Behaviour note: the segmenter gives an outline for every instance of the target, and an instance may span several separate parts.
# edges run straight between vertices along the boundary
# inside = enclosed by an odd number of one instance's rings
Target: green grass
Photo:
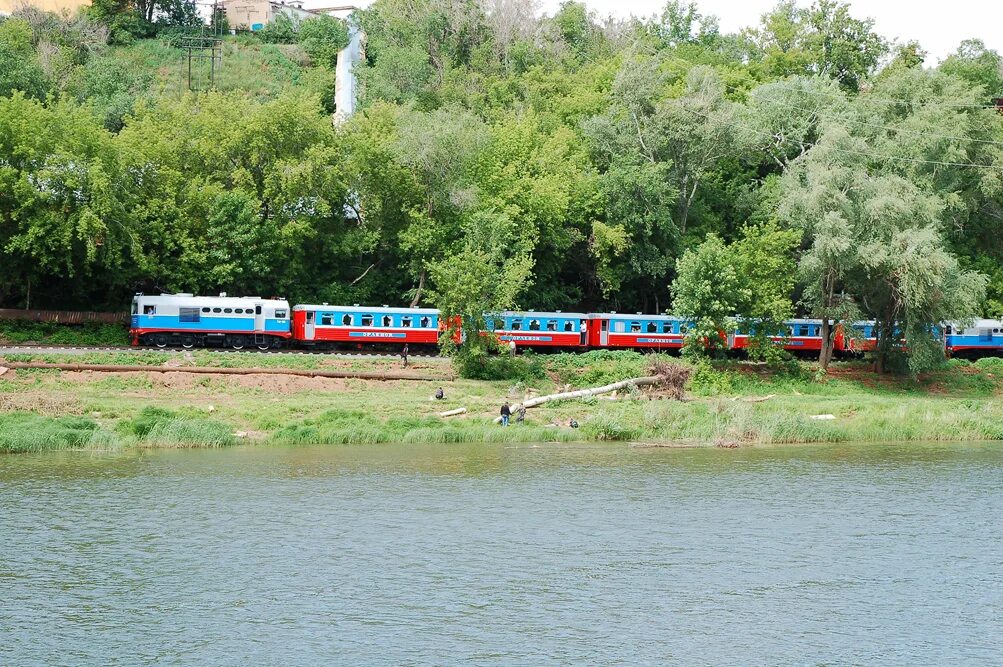
[[[871,374],[863,363],[839,363],[823,378],[808,364],[773,373],[761,365],[731,362],[696,367],[684,402],[650,391],[620,392],[615,401],[598,398],[552,402],[527,411],[527,423],[504,428],[492,422],[503,399],[517,404],[529,391],[538,396],[563,389],[565,384],[591,386],[647,373],[651,355],[602,353],[544,356],[532,361],[543,365],[545,377],[511,381],[442,380],[446,401],[430,400],[438,382],[339,380],[278,375],[227,376],[144,373],[112,375],[17,370],[0,378],[0,451],[39,451],[47,449],[128,447],[219,447],[241,442],[259,444],[546,442],[575,440],[632,441],[698,446],[740,446],[785,443],[1003,439],[1003,361],[955,362],[917,379]],[[341,359],[322,356],[261,356],[199,351],[192,356],[199,365],[245,363],[256,365],[304,363],[375,371],[396,365],[393,360]],[[114,353],[129,364],[144,358],[158,364],[181,355]],[[440,419],[436,412],[463,406],[465,415]],[[449,367],[441,361],[429,362],[428,372],[445,372]],[[95,353],[95,361],[108,362],[108,353]],[[570,418],[580,423],[579,430],[567,427]]]
[[[95,420],[77,417],[48,417],[24,413],[0,413],[0,452],[11,453],[23,453],[80,448],[90,445],[99,431],[99,427]]]
[[[224,38],[222,62],[216,74],[216,89],[226,92],[244,91],[248,96],[262,101],[273,99],[281,92],[293,87],[314,87],[323,85],[307,65],[307,58],[300,45],[266,44],[251,35]],[[134,73],[150,75],[152,83],[149,93],[153,95],[179,96],[187,87],[187,69],[182,71],[183,59],[181,51],[170,43],[168,38],[139,40],[129,45],[110,48],[98,57],[113,59],[127,64]],[[329,77],[331,90],[333,95],[333,77]]]
[[[60,345],[99,346],[124,345],[128,344],[128,327],[123,324],[86,323],[80,324],[62,324],[47,322],[35,322],[20,320],[0,320],[0,344],[21,344],[30,343]]]

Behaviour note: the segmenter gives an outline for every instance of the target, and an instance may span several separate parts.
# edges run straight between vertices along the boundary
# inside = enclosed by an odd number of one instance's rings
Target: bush
[[[63,324],[52,322],[34,322],[22,320],[2,320],[0,324],[0,343],[18,344],[31,342],[60,345],[86,345],[99,346],[124,345],[128,343],[127,328],[124,324],[109,324],[94,322],[79,324]]]
[[[506,353],[494,354],[481,348],[465,348],[458,351],[454,361],[458,373],[462,378],[484,380],[511,380],[530,381],[536,379],[541,379],[546,376],[543,362],[538,356],[530,352],[515,356]]]
[[[343,21],[331,16],[325,15],[314,19],[309,19],[301,24],[298,37],[300,43],[309,56],[314,65],[332,68],[336,66],[338,52],[349,44],[348,31]]]

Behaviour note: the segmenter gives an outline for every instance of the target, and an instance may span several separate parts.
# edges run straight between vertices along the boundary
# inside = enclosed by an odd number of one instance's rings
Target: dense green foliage
[[[971,40],[937,67],[924,67],[920,44],[890,45],[840,2],[820,0],[807,9],[785,1],[743,33],[722,34],[715,19],[675,0],[651,19],[600,22],[577,2],[565,2],[554,16],[537,16],[527,0],[380,0],[354,17],[366,34],[365,61],[359,66],[360,110],[344,124],[332,125],[334,55],[348,40],[347,26],[334,19],[274,23],[263,35],[228,38],[218,91],[181,96],[171,36],[193,24],[192,5],[180,0],[98,0],[84,17],[64,18],[25,10],[0,22],[0,307],[121,308],[135,290],[280,294],[294,300],[371,303],[435,303],[469,323],[486,311],[517,306],[551,309],[677,310],[701,319],[693,338],[745,326],[762,334],[788,314],[880,320],[882,358],[907,351],[917,372],[937,360],[931,326],[941,319],[1003,313],[1003,149],[1003,125],[990,100],[1003,95],[1000,55]]]

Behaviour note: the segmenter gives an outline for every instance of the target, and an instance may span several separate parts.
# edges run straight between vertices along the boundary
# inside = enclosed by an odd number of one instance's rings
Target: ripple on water
[[[1003,653],[1003,530],[1003,447],[996,445],[857,445],[755,450],[632,449],[624,446],[385,446],[262,449],[0,457],[0,664],[78,664],[487,663],[541,664],[678,662],[688,664],[869,663],[998,664]]]

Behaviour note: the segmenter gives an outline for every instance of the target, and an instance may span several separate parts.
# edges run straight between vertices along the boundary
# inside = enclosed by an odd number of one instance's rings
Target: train
[[[290,305],[286,299],[249,296],[199,296],[181,293],[153,295],[135,294],[132,305],[130,339],[132,346],[196,348],[203,347],[269,349],[287,347],[303,349],[398,349],[405,345],[432,348],[450,324],[436,308],[315,304]],[[682,349],[691,321],[671,315],[545,311],[507,311],[485,315],[485,330],[480,334],[494,336],[500,344],[517,349],[582,351],[596,349],[620,349],[666,351]],[[942,327],[946,355],[952,356],[1003,356],[1003,321],[979,319],[967,326],[948,323]],[[773,343],[797,354],[817,354],[822,348],[822,320],[793,319],[786,322],[786,335],[771,336]],[[854,336],[838,326],[834,336],[834,352],[842,354],[859,354],[876,348],[877,328],[874,321],[853,322]],[[748,347],[749,335],[737,333],[727,336],[725,348],[740,351]],[[456,342],[461,342],[461,334],[456,331]]]

